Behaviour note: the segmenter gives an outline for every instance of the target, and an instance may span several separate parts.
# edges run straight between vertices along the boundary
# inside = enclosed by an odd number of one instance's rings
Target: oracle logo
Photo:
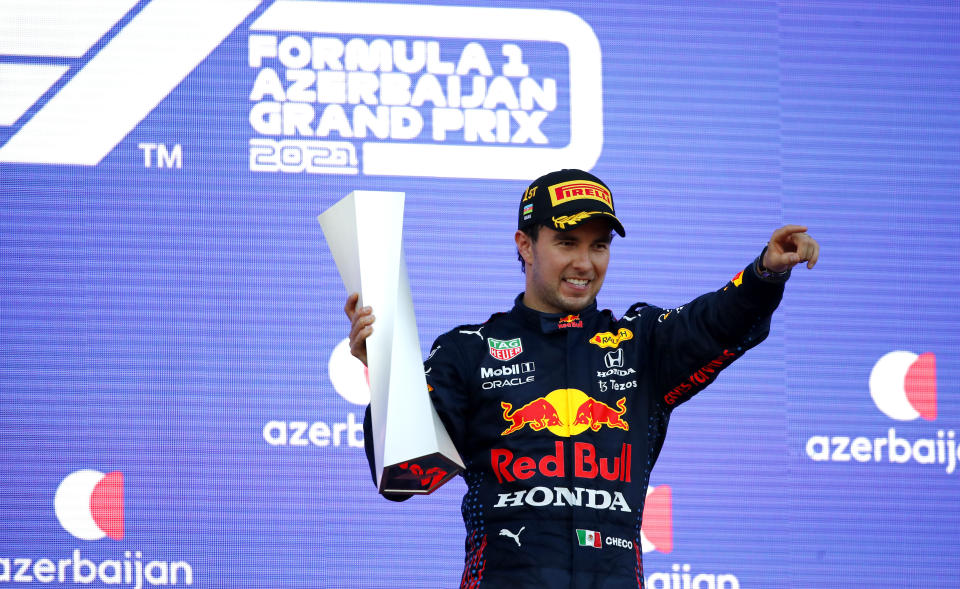
[[[922,417],[926,420],[935,420],[937,416],[936,360],[934,353],[928,352],[919,355],[906,351],[892,351],[881,357],[872,369],[869,379],[870,394],[878,408],[890,418],[901,421],[910,421]]]
[[[84,540],[97,540],[108,537],[118,541],[124,538],[123,474],[118,471],[105,474],[91,469],[84,469],[73,472],[63,479],[56,491],[54,503],[56,516],[64,529],[76,538]]]
[[[652,486],[648,487],[645,503],[640,534],[640,541],[643,553],[651,552],[655,550],[664,553],[669,553],[673,551],[672,496],[672,488],[667,485],[661,485],[656,487]]]

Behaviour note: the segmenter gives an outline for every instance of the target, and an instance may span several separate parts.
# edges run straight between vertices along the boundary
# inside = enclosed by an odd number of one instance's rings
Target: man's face
[[[523,303],[533,309],[547,313],[578,312],[593,302],[603,282],[609,261],[611,234],[608,221],[594,219],[581,224],[571,230],[559,232],[544,226],[540,228],[538,238],[535,242],[519,230],[515,237],[518,249],[526,262],[526,290]]]

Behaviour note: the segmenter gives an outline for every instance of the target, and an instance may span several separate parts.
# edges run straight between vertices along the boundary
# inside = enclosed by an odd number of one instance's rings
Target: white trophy
[[[433,406],[428,392],[411,295],[402,247],[403,192],[354,191],[322,213],[318,219],[348,293],[360,293],[360,305],[372,307],[376,318],[373,332],[366,342],[371,401],[372,426],[378,489],[382,493],[394,492],[428,494],[440,487],[464,468],[463,462]]]

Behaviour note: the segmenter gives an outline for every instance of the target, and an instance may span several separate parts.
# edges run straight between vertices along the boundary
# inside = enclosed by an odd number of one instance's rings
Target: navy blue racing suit
[[[636,303],[620,319],[593,304],[576,314],[544,314],[524,306],[520,294],[510,312],[494,314],[484,324],[459,326],[437,338],[425,365],[432,401],[465,463],[466,492],[461,507],[467,535],[465,565],[460,587],[559,588],[643,587],[641,520],[651,470],[660,452],[672,410],[711,383],[720,371],[768,335],[771,315],[781,301],[784,280],[762,279],[752,264],[721,288],[673,310]],[[372,466],[372,436],[367,434],[367,454]]]

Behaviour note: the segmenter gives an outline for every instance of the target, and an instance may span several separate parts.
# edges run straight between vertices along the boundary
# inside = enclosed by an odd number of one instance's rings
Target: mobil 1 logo
[[[481,367],[480,371],[480,375],[482,382],[481,386],[485,390],[493,389],[524,384],[534,382],[535,362],[522,362],[495,368]]]

